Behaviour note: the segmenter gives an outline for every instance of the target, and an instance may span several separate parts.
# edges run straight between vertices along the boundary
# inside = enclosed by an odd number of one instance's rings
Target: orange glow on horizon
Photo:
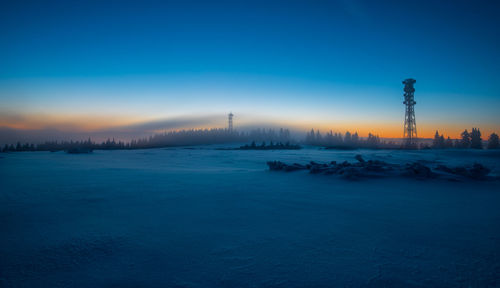
[[[157,119],[148,119],[144,117],[134,116],[77,115],[24,115],[20,116],[4,115],[0,115],[0,127],[4,127],[21,130],[31,130],[56,129],[65,132],[92,132],[109,129],[112,130],[120,130],[121,128],[159,120]],[[291,121],[280,121],[276,119],[269,120],[253,124],[251,121],[235,121],[235,129],[238,130],[238,126],[243,130],[247,127],[281,127],[306,133],[313,129],[318,130],[323,134],[329,132],[345,134],[346,131],[353,133],[357,132],[360,137],[367,137],[369,132],[382,138],[401,138],[403,134],[403,123],[373,122],[369,124],[360,121],[355,123],[350,122],[324,123],[319,122]],[[459,138],[462,131],[466,129],[470,131],[472,127],[477,127],[470,125],[443,123],[439,124],[423,123],[417,124],[419,138],[433,138],[436,130],[437,130],[446,137],[450,136],[453,139]],[[226,128],[225,118],[221,116],[221,121],[211,124],[210,123],[193,126],[187,125],[181,125],[175,128],[157,129],[150,131],[143,131],[146,133],[160,133],[185,129],[199,129]],[[498,125],[483,125],[478,126],[481,130],[484,140],[493,132],[498,133]]]
[[[5,127],[13,129],[28,130],[55,129],[64,131],[89,132],[116,127],[136,124],[140,122],[141,118],[128,116],[126,117],[97,115],[46,115],[36,114],[38,115],[20,116],[0,116],[0,127]]]

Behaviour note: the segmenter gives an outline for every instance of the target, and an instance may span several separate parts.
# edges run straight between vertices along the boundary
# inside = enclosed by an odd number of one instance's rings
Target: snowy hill
[[[493,151],[460,151],[452,150],[430,151],[336,151],[315,149],[268,151],[216,150],[218,146],[122,151],[96,151],[90,155],[42,152],[0,154],[0,217],[3,229],[0,239],[0,287],[354,287],[498,287],[500,266],[500,181],[466,181],[452,182],[441,179],[421,180],[401,178],[366,179],[351,181],[299,171],[291,173],[274,173],[268,170],[267,161],[274,160],[292,163],[352,161],[356,154],[362,154],[363,158],[401,164],[419,160],[432,165],[468,165],[478,162],[492,169],[491,175],[499,175],[500,153]]]

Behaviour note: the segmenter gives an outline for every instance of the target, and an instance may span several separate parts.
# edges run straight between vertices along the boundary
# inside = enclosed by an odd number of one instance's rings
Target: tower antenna
[[[416,126],[414,106],[416,103],[414,100],[414,94],[415,90],[413,86],[416,81],[417,80],[409,78],[401,82],[405,85],[404,90],[404,100],[403,104],[405,104],[406,108],[404,126],[404,132],[405,146],[408,148],[415,148],[416,146],[417,134],[417,130]]]
[[[231,111],[228,115],[228,132],[231,133],[233,132],[233,116],[234,116]]]

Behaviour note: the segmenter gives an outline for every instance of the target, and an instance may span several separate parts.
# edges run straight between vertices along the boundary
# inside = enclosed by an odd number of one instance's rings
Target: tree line
[[[334,133],[330,131],[323,135],[319,130],[314,131],[312,128],[311,131],[307,133],[304,140],[304,144],[314,146],[321,146],[333,148],[343,148],[347,149],[354,148],[399,148],[401,145],[394,141],[389,141],[381,140],[379,136],[369,133],[367,138],[363,138],[359,137],[358,132],[352,133],[348,131],[343,135],[340,133]]]
[[[230,131],[226,129],[214,129],[196,129],[172,131],[151,135],[150,137],[135,139],[128,142],[122,141],[115,141],[115,139],[108,139],[100,143],[95,142],[90,139],[78,141],[47,141],[41,144],[27,143],[23,144],[19,142],[15,145],[10,145],[6,144],[1,151],[6,152],[37,151],[68,151],[73,149],[104,150],[139,149],[169,147],[192,145],[219,144],[255,141],[261,141],[288,142],[292,141],[289,129],[256,129],[246,132]]]
[[[78,141],[47,141],[40,144],[28,143],[6,144],[0,151],[5,152],[36,151],[67,151],[73,149],[106,150],[139,149],[169,147],[192,145],[218,144],[257,141],[255,142],[271,141],[284,143],[293,141],[289,129],[256,129],[246,132],[230,131],[226,129],[217,129],[196,129],[172,131],[156,134],[146,138],[134,139],[128,142],[111,139],[98,143],[90,139]],[[359,137],[358,132],[352,133],[348,131],[344,134],[329,132],[323,134],[318,130],[312,129],[301,143],[308,145],[343,149],[358,148],[371,148],[394,149],[401,148],[401,142],[383,140],[377,135],[371,133],[365,138]],[[481,137],[480,129],[473,127],[471,133],[466,130],[461,133],[460,139],[452,139],[436,132],[432,144],[421,143],[419,148],[424,149],[468,148],[477,149],[499,149],[499,136],[493,132],[488,138],[486,145]]]
[[[348,131],[343,135],[340,133],[334,133],[331,131],[323,135],[319,130],[312,129],[311,131],[307,133],[303,143],[307,145],[337,148],[372,148],[393,149],[402,148],[402,143],[394,141],[385,141],[380,139],[379,136],[369,133],[367,138],[361,138],[356,131],[353,135]],[[435,149],[456,148],[467,149],[465,148],[480,149],[486,148],[489,149],[496,149],[500,148],[499,143],[499,137],[496,133],[492,133],[488,138],[486,146],[484,148],[482,136],[479,128],[473,128],[469,133],[467,129],[461,133],[461,138],[453,140],[449,136],[445,139],[444,135],[440,135],[437,130],[431,145],[421,142],[419,146],[420,149]]]
[[[466,148],[479,149],[483,149],[483,140],[481,137],[481,133],[479,128],[472,128],[472,131],[469,133],[467,129],[462,132],[459,139],[452,140],[449,136],[445,139],[443,134],[440,135],[438,131],[436,131],[432,144],[432,148],[437,149],[456,148],[460,148],[462,149]],[[492,133],[488,138],[486,148],[489,149],[499,149],[499,137],[496,133]],[[430,148],[429,146],[425,148]]]

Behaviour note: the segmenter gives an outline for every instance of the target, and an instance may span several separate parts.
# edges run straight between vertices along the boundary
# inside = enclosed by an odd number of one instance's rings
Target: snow
[[[492,175],[500,176],[500,153],[496,151],[443,150],[439,151],[390,151],[386,150],[336,151],[308,147],[302,150],[261,151],[215,150],[216,145],[185,148],[124,151],[98,151],[85,155],[43,152],[33,152],[0,154],[0,222],[3,226],[0,241],[0,287],[363,287],[500,287],[500,181],[448,181],[440,179],[419,180],[397,177],[352,181],[299,171],[287,173],[269,171],[266,162],[276,160],[290,163],[355,161],[354,156],[359,153],[367,160],[380,160],[393,163],[421,160],[430,165],[468,165],[478,162],[492,169]]]

